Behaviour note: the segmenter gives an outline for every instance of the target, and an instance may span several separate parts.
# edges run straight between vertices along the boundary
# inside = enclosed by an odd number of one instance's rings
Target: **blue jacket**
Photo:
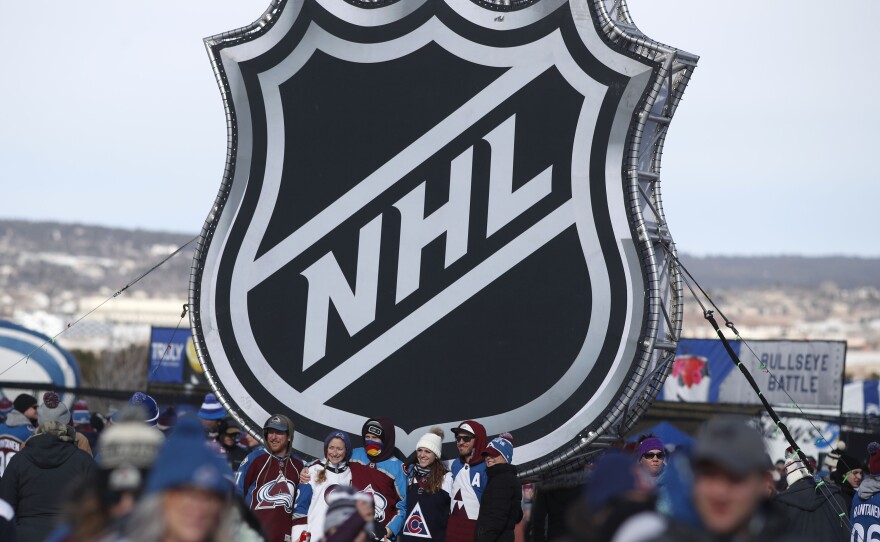
[[[880,538],[880,476],[868,476],[861,483],[853,499],[850,514],[852,526],[851,540],[855,542],[868,542]]]

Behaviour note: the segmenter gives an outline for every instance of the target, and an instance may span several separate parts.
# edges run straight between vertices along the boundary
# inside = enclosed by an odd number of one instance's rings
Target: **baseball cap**
[[[459,426],[451,429],[452,434],[457,434],[460,432],[466,432],[472,435],[476,435],[476,432],[470,424],[466,422],[462,422]]]
[[[694,464],[703,463],[710,463],[718,466],[733,474],[743,475],[772,468],[767,455],[764,441],[760,434],[743,420],[729,417],[718,417],[710,420],[701,427],[696,438],[691,459]]]

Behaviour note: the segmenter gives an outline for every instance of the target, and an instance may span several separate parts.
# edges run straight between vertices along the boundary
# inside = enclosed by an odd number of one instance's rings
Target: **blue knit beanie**
[[[513,444],[513,436],[509,433],[503,433],[488,443],[485,451],[481,454],[484,456],[503,456],[508,463],[512,463],[514,445]]]
[[[636,488],[633,460],[631,456],[617,451],[609,451],[599,458],[589,476],[586,486],[585,497],[588,505],[592,511],[597,511],[629,491]]]
[[[147,494],[182,486],[203,489],[221,494],[228,494],[231,490],[232,473],[226,461],[214,450],[209,447],[206,440],[206,434],[200,423],[192,418],[183,418],[178,423],[159,451],[145,489]]]
[[[137,392],[129,399],[129,404],[137,406],[143,409],[145,418],[145,423],[152,426],[156,425],[159,415],[159,410],[157,402],[150,396],[142,392]]]
[[[220,420],[226,417],[225,409],[213,393],[208,393],[205,397],[204,401],[199,410],[197,416],[206,420]]]
[[[352,448],[349,436],[344,431],[333,431],[325,438],[324,445],[324,455],[326,459],[329,444],[331,440],[337,438],[343,440],[345,447],[345,454],[344,461],[347,462],[350,460],[352,453]]]

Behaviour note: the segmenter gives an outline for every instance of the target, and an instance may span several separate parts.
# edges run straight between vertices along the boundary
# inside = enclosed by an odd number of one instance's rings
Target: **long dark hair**
[[[448,471],[446,467],[442,462],[440,457],[435,456],[435,461],[429,466],[429,471],[424,480],[424,488],[427,494],[436,494],[442,487],[444,478]],[[411,479],[419,479],[414,467],[418,466],[417,452],[413,452],[407,462],[407,471],[411,473]]]

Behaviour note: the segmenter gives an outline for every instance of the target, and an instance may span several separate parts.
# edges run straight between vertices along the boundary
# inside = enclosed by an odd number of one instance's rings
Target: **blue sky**
[[[663,161],[664,203],[674,235],[682,251],[699,254],[842,254],[880,256],[876,230],[880,175],[874,166],[880,110],[876,102],[880,79],[873,37],[880,14],[880,3],[864,0],[846,2],[845,8],[819,0],[779,0],[757,4],[692,0],[628,0],[635,22],[651,37],[701,55],[701,61],[670,130]],[[110,1],[33,3],[29,0],[5,0],[0,6],[3,83],[0,87],[0,216],[197,233],[218,189],[225,158],[226,132],[221,100],[200,38],[246,24],[261,14],[269,0]]]

